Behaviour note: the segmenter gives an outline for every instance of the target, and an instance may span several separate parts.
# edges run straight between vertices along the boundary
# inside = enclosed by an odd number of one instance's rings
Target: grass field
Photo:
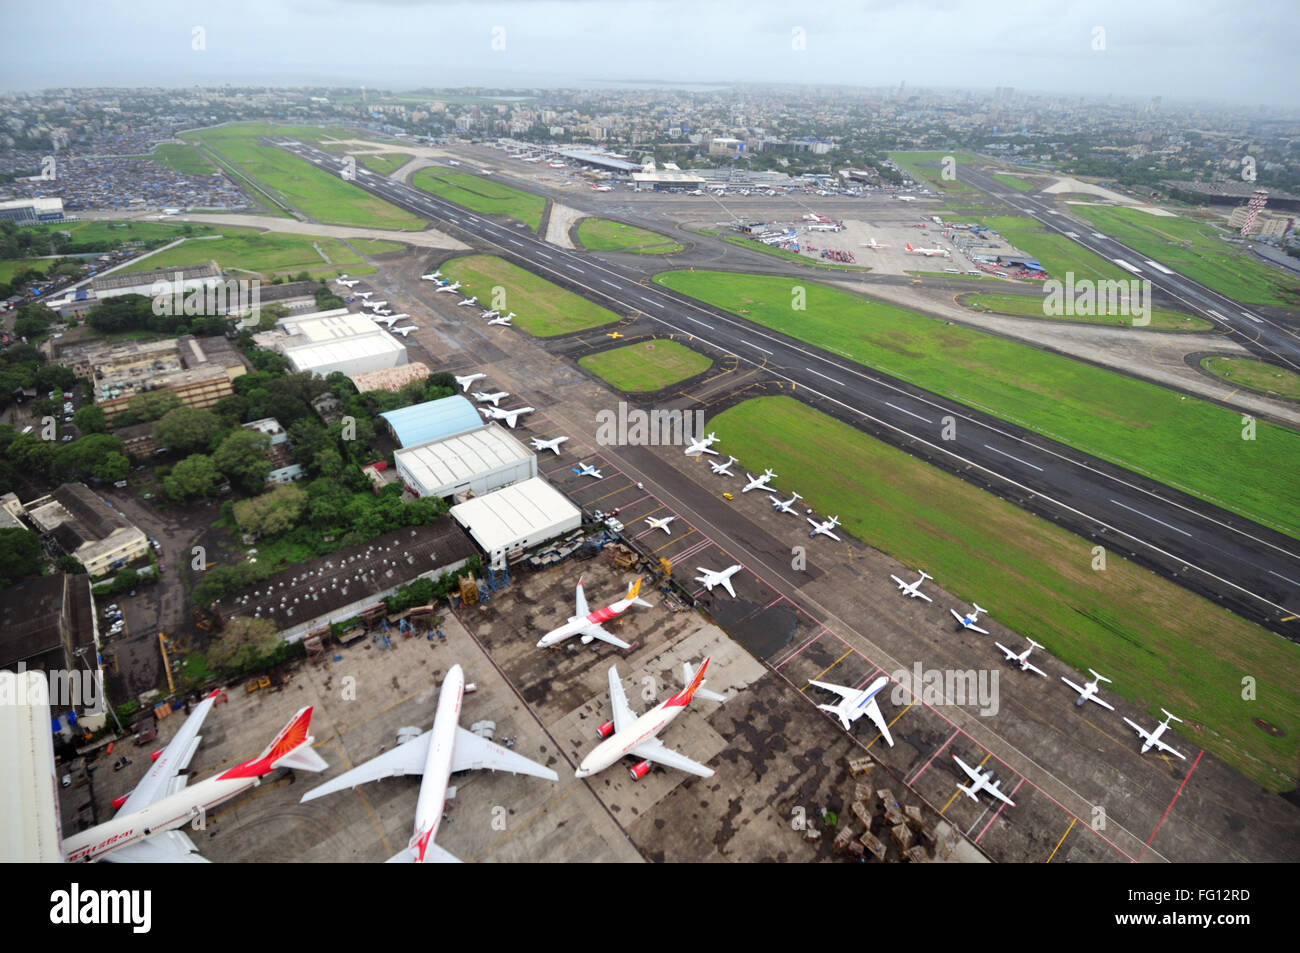
[[[1035,189],[1035,185],[1025,180],[1014,175],[998,173],[995,173],[991,176],[998,181],[1018,191],[1031,191]]]
[[[375,256],[397,252],[405,250],[407,246],[401,243],[383,240],[363,239],[349,239],[348,243],[364,255]]]
[[[1300,400],[1300,374],[1287,369],[1252,358],[1224,356],[1211,356],[1201,360],[1201,366],[1215,376],[1239,387],[1265,394]]]
[[[31,269],[43,275],[57,259],[17,259],[15,260],[0,260],[0,282],[8,283],[18,271]]]
[[[1064,281],[1068,272],[1073,272],[1076,281],[1086,279],[1093,281],[1108,280],[1130,280],[1133,275],[1063,236],[1049,233],[1033,219],[1018,216],[994,215],[981,217],[979,222],[994,230],[1014,246],[1038,259],[1050,277]]]
[[[1089,315],[1069,314],[1055,315],[1044,313],[1044,297],[995,293],[981,293],[960,298],[960,303],[968,307],[1005,314],[1126,327],[1133,327],[1134,316],[1115,313]],[[1206,319],[1162,308],[1152,308],[1149,317],[1149,323],[1141,327],[1153,330],[1201,331],[1210,329],[1214,326]]]
[[[160,268],[198,266],[214,260],[222,267],[257,273],[269,278],[277,274],[294,274],[306,270],[313,274],[336,275],[340,270],[362,264],[362,259],[337,239],[265,232],[254,229],[222,226],[219,238],[193,240],[144,259],[128,267],[122,271],[144,271]],[[313,247],[314,241],[329,258],[328,263]]]
[[[1091,543],[785,396],[747,400],[709,420],[708,427],[720,435],[723,447],[742,461],[760,461],[782,474],[782,484],[799,489],[818,513],[836,513],[851,534],[913,567],[923,567],[952,596],[991,607],[993,617],[1077,669],[1092,667],[1115,680],[1106,689],[1153,713],[1165,706],[1188,721],[1180,751],[1203,747],[1272,792],[1295,788],[1300,760],[1300,648],[1111,553],[1102,572],[1092,570]],[[1242,677],[1258,678],[1258,700],[1242,702]],[[1251,724],[1256,717],[1284,729],[1275,738]],[[866,585],[883,590],[892,585],[887,578],[866,580]],[[1070,709],[1068,693],[1060,684],[1062,713]],[[990,666],[998,653],[987,644]]]
[[[185,236],[198,237],[217,233],[217,229],[206,225],[168,221],[79,221],[39,227],[69,232],[74,242],[106,251],[113,249],[126,242],[138,241],[154,247]]]
[[[295,135],[293,127],[269,127],[265,124],[240,124],[186,133],[185,137],[200,140],[239,171],[245,173],[262,186],[278,194],[289,204],[317,221],[333,224],[401,230],[421,230],[427,226],[426,222],[386,202],[371,196],[362,190],[278,148],[259,145],[256,140],[262,135]]]
[[[910,174],[917,183],[925,183],[942,192],[949,193],[967,193],[976,191],[970,186],[956,180],[946,180],[942,178],[942,163],[945,157],[950,156],[959,164],[983,164],[983,160],[968,152],[921,151],[889,153],[889,158]]]
[[[388,153],[380,155],[363,155],[359,157],[360,163],[366,168],[383,175],[387,175],[411,160],[414,157],[406,153]]]
[[[1154,216],[1139,210],[1097,205],[1074,205],[1069,211],[1089,222],[1099,230],[1150,258],[1222,294],[1244,303],[1300,308],[1300,282],[1252,258],[1245,252],[1227,244],[1221,237],[1226,234],[1208,225],[1180,217]]]
[[[806,311],[791,310],[791,278],[698,271],[661,272],[655,279],[659,284],[736,313],[756,323],[842,354],[846,357],[1149,476],[1293,536],[1300,537],[1300,433],[1259,420],[1254,440],[1243,440],[1240,413],[1146,382],[1007,339],[813,282],[805,282]]]
[[[659,390],[704,372],[712,366],[712,360],[674,341],[665,339],[641,342],[585,356],[579,359],[578,364],[624,392],[646,392]]]
[[[419,170],[411,179],[413,185],[463,207],[482,214],[503,215],[524,223],[536,234],[545,206],[545,199],[489,179],[461,172],[452,172],[434,168]]]
[[[450,260],[439,266],[446,278],[464,283],[462,290],[478,298],[485,307],[491,306],[504,313],[516,311],[513,325],[535,336],[549,337],[609,324],[619,320],[621,316],[596,305],[499,258],[485,255],[471,255]],[[504,289],[505,300],[498,305],[493,298],[493,290],[496,286]]]
[[[665,236],[633,226],[596,218],[585,218],[580,223],[577,234],[579,243],[586,249],[601,251],[623,251],[640,254],[672,254],[684,250],[684,245],[669,241]]]
[[[192,146],[172,143],[164,143],[157,146],[150,158],[161,165],[183,174],[194,175],[210,175],[219,171]]]

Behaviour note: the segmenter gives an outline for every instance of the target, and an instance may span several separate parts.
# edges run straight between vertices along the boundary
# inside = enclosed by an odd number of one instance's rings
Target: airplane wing
[[[584,635],[593,637],[605,642],[616,646],[622,649],[626,649],[631,648],[629,644],[613,635],[598,624],[591,624],[582,631]]]
[[[458,726],[451,768],[452,773],[468,770],[487,769],[541,777],[553,781],[559,779],[556,772],[509,750],[493,743]]]
[[[869,717],[880,732],[882,736],[889,746],[893,747],[892,737],[889,731],[887,723],[875,699],[876,698],[872,698],[862,711]]]
[[[139,810],[185,787],[186,779],[178,777],[179,772],[188,766],[201,740],[199,732],[203,722],[215,702],[215,692],[197,705],[136,787],[123,803],[118,813],[123,816]]]
[[[1152,740],[1154,745],[1160,749],[1176,756],[1183,760],[1186,760],[1185,756],[1163,741],[1157,738]]]
[[[209,862],[197,853],[197,848],[183,831],[174,829],[109,852],[102,857],[104,861],[115,863],[205,863]]]
[[[841,541],[840,538],[836,534],[829,530],[823,530],[821,535],[825,535],[836,541]]]
[[[615,666],[611,666],[609,673],[609,687],[615,731],[619,731],[636,720],[636,715],[629,707],[626,696]]]
[[[954,754],[954,760],[970,778],[972,781],[977,780],[980,776],[979,772],[968,765],[957,756]]]
[[[581,583],[576,586],[576,595],[575,599],[576,605],[576,610],[575,615],[581,617],[588,615],[589,611]]]
[[[964,628],[983,634],[990,634],[988,631],[973,624],[968,625]]]
[[[1043,677],[1048,677],[1047,673],[1026,661],[1022,663],[1025,670],[1030,670],[1038,674]]]
[[[1109,710],[1114,710],[1114,707],[1109,703],[1101,699],[1096,695],[1092,695],[1090,700]]]
[[[1005,794],[1000,790],[996,781],[994,784],[985,786],[985,790],[995,797],[999,799],[1009,806],[1014,807],[1014,802]]]
[[[809,684],[838,694],[844,699],[856,698],[861,692],[857,689],[851,688],[823,682],[815,680],[810,680]]]
[[[374,758],[307,792],[300,800],[304,803],[334,792],[357,786],[363,783],[393,776],[422,775],[427,759],[429,745],[431,741],[431,731],[426,731],[418,737],[384,752]]]
[[[1062,677],[1061,680],[1080,695],[1084,695],[1085,689],[1079,686],[1066,678]]]
[[[1007,661],[1014,661],[1018,660],[1018,655],[1014,652],[998,642],[995,642],[995,646],[1003,652]]]
[[[921,598],[928,602],[932,602],[932,598],[917,590],[910,590],[910,593],[912,596]]]
[[[1122,719],[1134,729],[1141,738],[1145,741],[1150,739],[1150,734],[1137,723],[1126,717]]]
[[[735,599],[736,595],[731,583],[731,577],[728,576],[720,580],[721,583],[731,596]]]
[[[702,777],[710,777],[714,775],[714,770],[664,746],[662,742],[653,738],[630,750],[630,754],[649,761]]]

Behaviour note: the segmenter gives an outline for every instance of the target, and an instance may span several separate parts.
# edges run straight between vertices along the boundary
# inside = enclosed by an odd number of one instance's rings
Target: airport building
[[[702,188],[705,184],[705,178],[694,172],[683,171],[674,163],[665,163],[662,169],[657,169],[653,163],[648,163],[642,171],[632,173],[631,178],[637,188],[644,190],[658,190],[677,189],[694,190]]]
[[[427,379],[431,374],[429,367],[420,361],[398,366],[350,375],[350,379],[356,387],[359,393],[382,390],[394,392],[415,381]]]
[[[102,576],[147,554],[149,546],[146,534],[127,520],[117,509],[110,507],[96,494],[82,483],[63,484],[51,494],[37,499],[25,505],[26,514],[43,534],[47,534],[62,551],[82,563],[91,577]]]
[[[287,358],[293,372],[308,372],[324,377],[335,371],[350,375],[380,370],[406,364],[408,360],[405,345],[364,316],[341,308],[329,311],[283,318],[277,324],[277,330],[254,335],[254,340],[259,346],[275,348]]]
[[[264,418],[241,425],[244,429],[252,430],[265,434],[271,440],[267,452],[267,457],[273,467],[267,477],[267,485],[271,486],[301,480],[306,475],[302,466],[294,461],[286,431],[276,418]]]
[[[411,448],[467,432],[482,427],[483,421],[474,405],[462,395],[455,395],[410,406],[379,414],[402,448]]]
[[[536,455],[505,429],[495,424],[489,424],[457,435],[396,451],[394,457],[397,473],[409,492],[420,497],[452,497],[479,496],[536,477],[537,469]]]
[[[197,290],[213,289],[224,283],[219,272],[212,264],[197,267],[162,269],[140,272],[110,274],[94,278],[91,286],[99,300],[129,294],[136,294],[153,297],[160,286],[165,286],[168,294],[188,294]],[[225,313],[223,309],[217,313]]]
[[[522,557],[525,551],[581,527],[581,511],[543,478],[536,477],[457,504],[449,512],[486,555],[490,565],[499,566]]]
[[[1295,217],[1290,215],[1281,215],[1261,210],[1255,216],[1247,232],[1248,235],[1264,238],[1282,238],[1294,227]],[[1228,227],[1238,234],[1247,221],[1250,209],[1244,205],[1234,209],[1229,218]]]
[[[10,220],[21,226],[26,226],[65,221],[62,198],[28,198],[10,201],[0,202],[0,220]]]

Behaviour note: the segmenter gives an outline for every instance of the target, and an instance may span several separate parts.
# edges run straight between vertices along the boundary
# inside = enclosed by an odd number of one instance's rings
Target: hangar
[[[578,528],[581,524],[581,511],[540,476],[458,504],[450,508],[450,515],[460,524],[487,555],[491,564],[495,566],[520,557],[526,550]]]
[[[482,420],[473,404],[463,396],[455,395],[382,413],[378,415],[385,420],[395,438],[403,448],[410,448],[466,432],[482,426]]]
[[[535,477],[537,473],[536,455],[500,426],[490,424],[461,434],[398,450],[393,454],[398,475],[409,491],[418,496],[450,497],[468,493],[479,495]]]

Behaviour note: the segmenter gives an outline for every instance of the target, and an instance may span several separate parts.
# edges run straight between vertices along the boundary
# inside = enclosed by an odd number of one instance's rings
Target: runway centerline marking
[[[933,421],[913,412],[889,402],[885,405],[927,423],[933,423]]]
[[[984,444],[985,448],[1006,457],[1040,472],[1044,472],[1044,468],[1041,467],[1005,452],[988,444]]]
[[[1191,533],[1185,531],[1155,517],[1127,505],[1111,498],[1110,502],[1134,513],[1182,534],[1189,538],[1193,538]]]

